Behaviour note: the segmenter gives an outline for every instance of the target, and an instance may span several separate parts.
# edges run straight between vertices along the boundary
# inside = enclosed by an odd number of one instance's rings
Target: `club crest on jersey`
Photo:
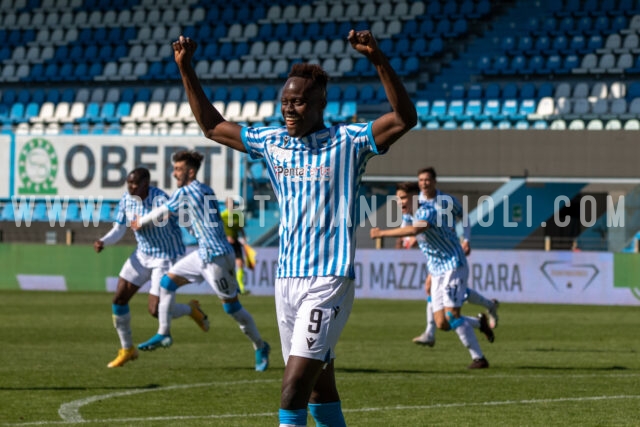
[[[267,149],[275,163],[286,163],[291,161],[293,153],[291,151],[275,145],[269,145]]]

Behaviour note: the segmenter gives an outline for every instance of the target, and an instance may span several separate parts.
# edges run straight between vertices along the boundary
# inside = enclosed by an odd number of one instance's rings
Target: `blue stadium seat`
[[[341,100],[344,101],[353,101],[358,99],[358,87],[353,84],[349,84],[344,87],[342,94]]]
[[[502,98],[505,99],[518,98],[518,87],[516,83],[510,82],[505,84],[502,90]]]
[[[482,85],[478,84],[473,84],[469,86],[466,97],[468,99],[481,99],[483,96],[483,89]]]
[[[434,100],[432,103],[431,109],[429,113],[429,118],[433,120],[444,120],[447,113],[447,102],[444,100]]]
[[[376,102],[375,96],[376,96],[374,87],[370,84],[364,84],[360,89],[359,93],[358,102],[364,103],[367,104]]]
[[[418,100],[415,104],[416,110],[418,117],[419,121],[425,122],[429,119],[430,111],[429,101],[427,100]]]
[[[461,99],[465,98],[465,89],[464,85],[460,84],[456,84],[452,86],[450,95],[450,99]]]
[[[500,91],[501,93],[500,83],[492,82],[494,83],[489,83],[485,89],[484,90],[484,99],[496,99],[500,98]]]
[[[527,61],[525,55],[520,54],[513,57],[510,62],[508,68],[505,69],[503,73],[506,74],[522,74],[523,72],[522,70],[526,67]]]

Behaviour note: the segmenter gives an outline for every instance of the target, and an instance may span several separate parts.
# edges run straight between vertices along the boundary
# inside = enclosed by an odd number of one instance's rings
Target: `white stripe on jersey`
[[[171,259],[177,258],[185,253],[185,248],[182,241],[182,236],[176,218],[170,218],[164,225],[156,227],[146,227],[134,232],[138,245],[138,249],[145,254],[158,258]],[[163,191],[155,187],[150,186],[148,196],[141,203],[137,197],[132,196],[127,192],[123,195],[119,203],[118,210],[115,221],[120,224],[125,225],[133,219],[136,215],[141,217],[148,213],[155,208],[165,203],[168,198],[167,194]]]
[[[178,188],[172,195],[167,205],[171,212],[178,215],[180,221],[184,220],[186,214],[193,233],[198,241],[200,258],[206,262],[210,262],[217,256],[233,252],[233,249],[227,240],[221,221],[218,201],[212,188],[194,179],[188,186]]]
[[[444,198],[439,204],[433,203],[425,203],[417,210],[414,216],[414,221],[425,221],[429,223],[429,227],[424,231],[416,236],[420,248],[427,257],[427,263],[429,272],[435,275],[440,275],[447,271],[463,266],[467,264],[465,255],[455,231],[451,226],[446,210],[452,199]]]
[[[249,154],[254,158],[265,158],[272,186],[278,199],[281,214],[279,234],[280,238],[278,277],[344,276],[354,278],[355,234],[356,210],[359,185],[368,160],[379,153],[372,136],[370,122],[335,126],[321,130],[303,138],[291,138],[284,127],[243,128],[242,139]]]

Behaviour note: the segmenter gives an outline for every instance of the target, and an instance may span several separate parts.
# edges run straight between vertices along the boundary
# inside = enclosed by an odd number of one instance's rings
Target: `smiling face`
[[[323,92],[320,88],[313,86],[313,80],[301,77],[290,77],[285,84],[282,92],[281,101],[282,105],[281,110],[289,136],[299,138],[324,128],[323,112],[326,105],[326,99]]]
[[[191,168],[189,168],[185,161],[178,161],[174,163],[173,177],[176,179],[178,189],[189,184],[194,180],[195,176],[195,171]]]
[[[140,177],[137,173],[133,172],[128,175],[126,180],[128,193],[132,196],[136,196],[143,200],[147,197],[148,193],[149,186],[149,182],[147,179]]]
[[[402,214],[407,214],[412,215],[414,212],[414,204],[418,200],[414,197],[418,194],[413,193],[400,189],[396,190],[396,195],[400,201],[401,206]]]
[[[431,198],[435,197],[436,193],[436,184],[437,182],[430,172],[423,172],[418,175],[418,183],[420,190],[426,197]]]

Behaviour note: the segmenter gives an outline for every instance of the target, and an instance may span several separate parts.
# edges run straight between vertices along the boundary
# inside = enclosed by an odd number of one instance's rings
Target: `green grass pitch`
[[[351,317],[337,349],[337,379],[348,426],[532,426],[565,425],[578,426],[639,425],[640,403],[639,308],[544,305],[502,304],[495,343],[490,344],[479,334],[480,343],[492,367],[475,372],[465,369],[471,360],[454,333],[439,332],[435,348],[416,347],[410,340],[424,328],[424,301],[356,300]],[[263,374],[253,371],[253,349],[214,296],[199,296],[200,302],[212,321],[212,329],[204,334],[188,317],[173,321],[174,347],[144,354],[121,368],[109,369],[105,365],[114,358],[120,344],[111,322],[111,295],[106,293],[69,293],[2,291],[0,301],[0,426],[55,426],[60,425],[113,426],[278,426],[279,388],[283,371],[273,298],[249,296],[242,300],[273,349],[270,369]],[[157,322],[146,313],[146,295],[138,295],[131,302],[133,337],[138,343],[155,333]],[[467,304],[462,312],[475,316],[481,308]],[[190,297],[179,295],[181,303]]]

